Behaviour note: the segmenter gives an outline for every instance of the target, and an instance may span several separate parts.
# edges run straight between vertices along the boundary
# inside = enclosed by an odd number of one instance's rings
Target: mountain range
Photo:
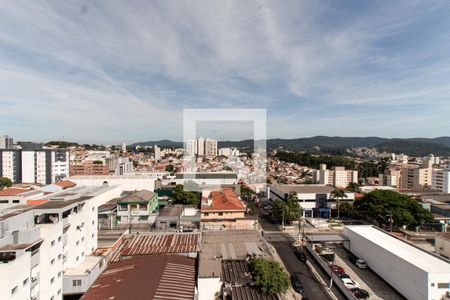
[[[400,154],[401,153],[413,156],[425,156],[431,154],[439,156],[450,156],[450,137],[424,138],[392,138],[370,137],[361,137],[313,136],[315,137],[290,139],[267,139],[267,149],[276,149],[280,148],[293,151],[320,151],[327,152],[341,150],[356,147],[373,147],[381,151]],[[228,147],[247,148],[251,149],[253,146],[253,140],[249,139],[240,141],[218,141],[218,147]],[[154,141],[133,143],[132,146],[152,146],[154,145],[176,147],[182,147],[182,142],[168,140]]]

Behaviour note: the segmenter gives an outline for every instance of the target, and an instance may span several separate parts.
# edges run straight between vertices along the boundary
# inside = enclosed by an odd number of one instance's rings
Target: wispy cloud
[[[268,131],[271,136],[292,137],[320,134],[341,135],[383,135],[392,136],[445,135],[450,123],[444,116],[450,109],[447,99],[450,78],[449,5],[446,1],[394,3],[383,1],[343,5],[333,1],[126,1],[58,1],[40,2],[5,1],[0,8],[0,130],[23,139],[43,140],[63,137],[89,142],[114,142],[166,138],[181,139],[181,109],[192,107],[262,107],[268,109],[269,126]],[[407,120],[420,120],[421,126],[414,129],[414,123]],[[439,126],[432,120],[439,120]]]

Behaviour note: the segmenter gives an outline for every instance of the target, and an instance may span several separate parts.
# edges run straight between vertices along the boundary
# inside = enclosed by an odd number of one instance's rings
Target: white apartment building
[[[206,155],[205,154],[205,141],[201,136],[199,139],[198,137],[197,144],[197,155],[202,156]]]
[[[4,176],[10,178],[15,183],[23,182],[24,183],[33,183],[45,185],[55,182],[69,176],[69,151],[65,149],[49,149],[43,148],[41,144],[34,144],[25,144],[22,149],[0,149],[0,176]]]
[[[154,157],[156,161],[159,161],[161,158],[161,148],[156,145],[154,147]]]
[[[198,153],[197,144],[197,140],[193,139],[195,140],[190,140],[186,141],[185,146],[185,155],[189,156],[193,156],[197,154]]]
[[[79,294],[86,291],[106,266],[104,258],[88,256],[97,248],[97,239],[98,207],[121,194],[123,189],[119,186],[101,186],[97,187],[79,187],[39,198],[48,202],[34,206],[22,206],[4,210],[0,218],[0,274],[0,299],[49,299],[53,300],[62,299],[64,294]]]
[[[314,171],[314,183],[326,185],[332,185],[336,187],[340,187],[343,188],[347,187],[349,183],[353,182],[354,183],[358,183],[358,171],[352,170],[347,170],[343,167],[334,167],[333,170],[327,170],[326,165],[321,163],[319,170]]]
[[[218,151],[218,155],[221,156],[231,157],[232,156],[239,156],[240,153],[238,149],[236,148],[220,148]]]
[[[443,193],[450,193],[450,168],[446,168],[448,169],[433,169],[432,174],[432,188],[433,190],[437,190]]]

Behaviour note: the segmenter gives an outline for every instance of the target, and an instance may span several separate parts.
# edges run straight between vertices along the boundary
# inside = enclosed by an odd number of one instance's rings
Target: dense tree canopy
[[[289,289],[290,285],[289,276],[278,262],[271,260],[260,258],[254,258],[251,263],[251,272],[256,284],[263,294],[271,295],[285,292]]]
[[[389,225],[391,219],[394,226],[418,226],[426,222],[431,222],[433,219],[433,215],[427,210],[422,207],[420,203],[408,196],[393,191],[385,190],[376,190],[369,193],[362,198],[355,200],[354,205],[355,211],[364,216],[376,219],[383,224]]]
[[[195,182],[189,181],[185,184],[186,188],[183,187],[183,185],[176,185],[173,196],[175,205],[176,204],[197,205],[201,202],[200,201],[201,193],[197,192],[194,191],[197,190],[195,186]]]
[[[8,187],[12,186],[12,182],[9,178],[5,177],[0,177],[0,190],[6,188],[4,187]]]

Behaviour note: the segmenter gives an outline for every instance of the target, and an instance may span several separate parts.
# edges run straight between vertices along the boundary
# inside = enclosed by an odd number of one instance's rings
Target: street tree
[[[5,188],[6,187],[10,187],[12,186],[12,182],[9,178],[5,177],[0,177],[0,190]]]
[[[340,203],[342,199],[347,198],[347,196],[344,190],[336,188],[331,193],[331,197],[336,201],[336,205],[338,214],[338,220],[340,217]]]
[[[250,268],[251,272],[256,284],[263,294],[270,295],[285,293],[289,289],[290,285],[289,276],[279,263],[275,261],[262,258],[256,258],[251,261]]]

